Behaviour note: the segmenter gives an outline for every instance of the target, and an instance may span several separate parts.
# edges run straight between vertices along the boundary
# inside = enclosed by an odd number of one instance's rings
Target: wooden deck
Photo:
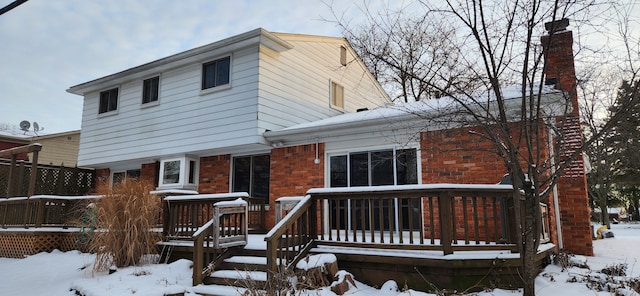
[[[273,205],[279,210],[282,218],[267,234],[255,234],[264,230],[265,206],[262,200],[253,199],[245,193],[238,193],[164,197],[163,240],[157,245],[164,262],[183,258],[194,261],[194,284],[234,282],[230,279],[219,278],[221,268],[242,268],[234,258],[251,256],[256,264],[246,265],[251,271],[262,272],[267,279],[285,269],[291,270],[297,262],[312,253],[335,253],[340,268],[352,273],[358,280],[376,287],[392,278],[400,285],[423,291],[448,290],[466,291],[488,286],[512,288],[521,286],[520,236],[522,211],[519,204],[522,197],[508,185],[474,185],[436,184],[424,185],[311,189],[305,197],[287,200],[289,206]],[[28,229],[73,227],[72,221],[79,221],[86,212],[85,205],[97,197],[71,197],[34,196],[30,198],[0,199],[0,226],[9,229]],[[541,239],[546,239],[539,250],[536,264],[541,267],[547,263],[550,255],[557,248],[548,242],[548,231],[540,234]]]

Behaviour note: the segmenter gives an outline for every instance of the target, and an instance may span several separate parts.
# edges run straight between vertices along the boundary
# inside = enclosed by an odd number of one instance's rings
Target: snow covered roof
[[[451,114],[455,111],[460,109],[461,104],[449,96],[443,98],[407,103],[398,103],[353,113],[348,113],[316,121],[299,124],[278,130],[265,132],[263,137],[272,142],[287,140],[293,137],[303,135],[308,138],[313,137],[314,134],[321,134],[326,137],[328,132],[334,134],[353,129],[397,129],[400,122],[405,127],[411,126],[406,123],[412,120],[422,120],[428,117],[435,117],[445,114]],[[522,90],[520,86],[511,86],[503,89],[502,93],[506,100],[507,109],[520,111],[519,107]],[[544,86],[541,92],[544,103],[551,105],[557,103],[565,104],[562,92],[550,86]],[[479,102],[485,102],[489,105],[496,100],[493,92],[479,94],[470,99]],[[469,103],[473,105],[478,103]]]

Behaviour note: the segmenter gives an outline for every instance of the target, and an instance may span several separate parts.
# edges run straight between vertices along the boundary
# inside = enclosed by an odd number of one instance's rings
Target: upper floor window
[[[233,192],[247,192],[251,197],[264,198],[268,203],[269,195],[270,169],[270,155],[257,155],[253,156],[234,157],[233,161]]]
[[[117,110],[118,98],[118,88],[114,88],[109,90],[103,91],[100,94],[99,110],[99,114]]]
[[[170,188],[193,189],[197,188],[198,167],[199,163],[197,159],[188,157],[184,157],[180,158],[160,160],[160,173],[159,188]]]
[[[231,58],[232,57],[228,56],[211,62],[206,63],[203,65],[202,84],[202,90],[207,89],[223,85],[229,84],[230,80],[230,70]]]
[[[143,85],[143,86],[142,104],[144,104],[152,102],[157,102],[158,100],[159,86],[159,76],[158,76],[144,80]]]
[[[343,86],[332,81],[331,84],[331,105],[332,107],[341,109],[344,108],[344,88]]]

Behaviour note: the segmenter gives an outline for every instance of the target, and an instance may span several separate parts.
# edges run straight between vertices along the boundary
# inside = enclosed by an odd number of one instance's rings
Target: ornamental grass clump
[[[161,210],[159,198],[148,193],[154,188],[145,183],[131,179],[126,179],[102,193],[103,197],[96,204],[98,230],[91,242],[92,249],[96,252],[94,271],[105,271],[113,267],[122,267],[140,265],[151,254],[155,252],[155,244],[159,239],[159,233],[152,231],[158,224],[158,220]]]

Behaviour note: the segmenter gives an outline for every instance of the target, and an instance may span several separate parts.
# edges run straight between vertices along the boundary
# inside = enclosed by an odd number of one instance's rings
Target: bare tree
[[[576,20],[577,25],[586,24],[595,7],[595,1],[548,1],[536,0],[514,1],[469,1],[463,0],[431,1],[424,0],[419,2],[424,14],[415,16],[416,10],[373,15],[365,9],[370,23],[354,27],[338,17],[336,22],[344,28],[344,33],[372,70],[384,82],[395,81],[401,91],[399,96],[408,101],[410,95],[416,100],[445,96],[455,103],[455,112],[439,112],[447,118],[424,118],[433,121],[457,121],[459,126],[478,127],[473,134],[494,144],[492,151],[501,159],[514,184],[522,183],[525,195],[521,254],[525,295],[535,295],[534,284],[537,273],[535,258],[540,241],[541,216],[539,202],[548,198],[560,180],[575,172],[581,173],[584,149],[602,137],[624,110],[619,109],[612,113],[609,122],[605,122],[586,139],[581,138],[575,71],[572,64],[567,71],[556,65],[564,61],[550,62],[549,52],[554,50],[555,43],[562,42],[556,35],[565,32],[569,18]],[[557,89],[563,90],[560,105],[548,101],[549,88],[544,84],[554,84]],[[518,85],[516,99],[506,91],[512,85]],[[446,54],[433,54],[433,47],[446,48]],[[406,32],[401,24],[412,24],[416,31]],[[584,230],[590,233],[588,219],[585,216]],[[422,92],[408,92],[417,88],[408,85],[419,85]],[[551,156],[544,154],[549,148],[553,148]],[[584,178],[575,178],[585,186]],[[584,205],[588,217],[588,209],[586,199]],[[406,36],[413,42],[406,42]]]

